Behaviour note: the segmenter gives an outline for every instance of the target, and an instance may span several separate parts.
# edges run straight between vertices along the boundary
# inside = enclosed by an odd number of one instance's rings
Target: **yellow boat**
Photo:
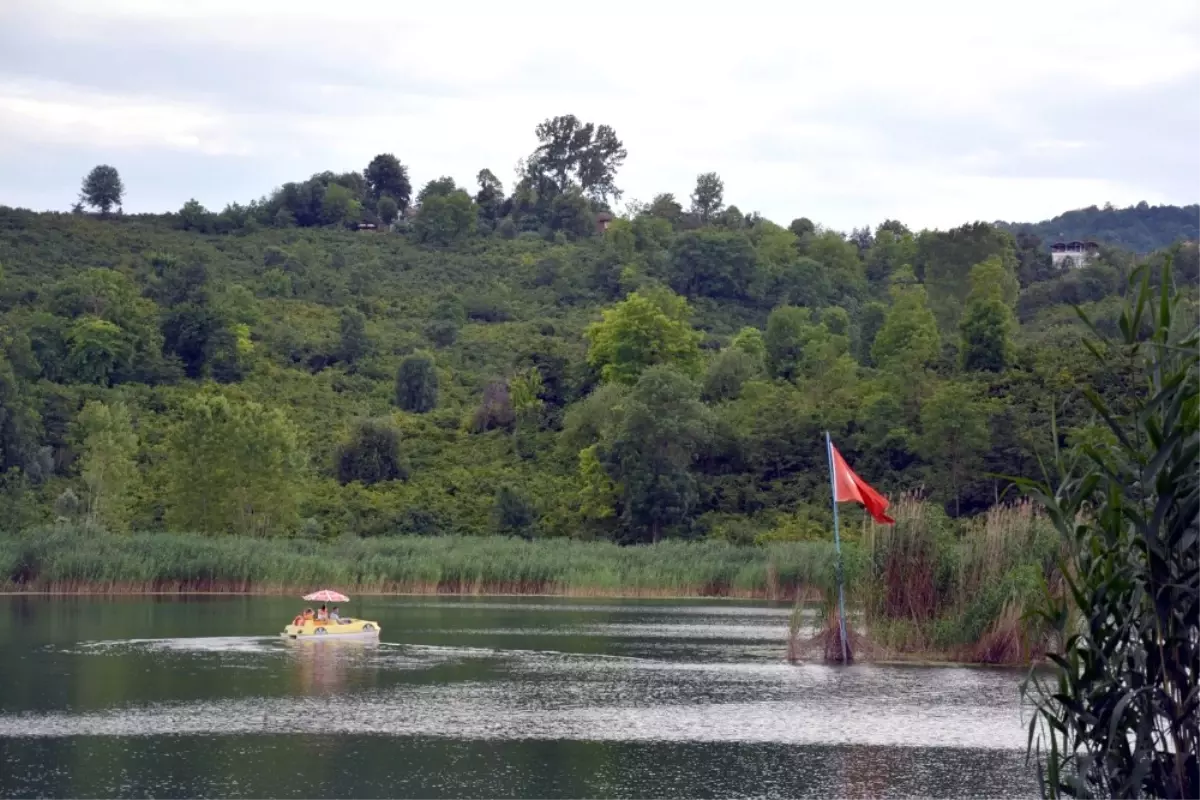
[[[346,617],[319,619],[314,616],[297,615],[281,634],[284,638],[298,640],[313,640],[334,638],[377,639],[381,629],[377,622]],[[348,597],[335,591],[326,589],[304,596],[305,601],[327,603],[342,603],[350,601]]]
[[[286,626],[281,636],[291,639],[351,638],[378,638],[380,631],[378,622],[351,618],[342,618],[334,620],[318,620],[310,618],[300,620],[299,624],[293,623]]]

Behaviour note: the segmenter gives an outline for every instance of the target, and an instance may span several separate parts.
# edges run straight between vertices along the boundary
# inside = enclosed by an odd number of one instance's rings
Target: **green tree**
[[[809,336],[809,332],[812,325],[811,313],[808,309],[788,306],[783,306],[773,310],[768,317],[766,332],[764,338],[768,369],[773,376],[791,381],[799,375],[804,345]]]
[[[969,371],[1003,372],[1010,364],[1013,356],[1012,338],[1016,327],[1016,320],[1012,310],[1016,304],[1019,287],[1016,277],[997,256],[975,265],[970,274],[970,288],[966,301],[966,308],[960,323],[961,341],[960,353],[962,368]]]
[[[447,246],[466,237],[474,230],[477,213],[474,203],[466,192],[459,190],[454,190],[446,194],[435,194],[424,199],[414,220],[413,228],[418,242]]]
[[[211,232],[215,223],[215,216],[194,198],[186,202],[181,208],[178,214],[180,228],[201,233],[207,233]]]
[[[537,519],[536,509],[527,496],[510,485],[503,485],[497,490],[493,503],[493,524],[495,529],[502,534],[520,536],[524,538],[531,538],[531,530]]]
[[[503,183],[488,169],[481,169],[476,178],[479,187],[479,191],[474,198],[479,211],[480,218],[493,226],[503,216],[504,196]]]
[[[371,342],[366,331],[366,318],[361,312],[352,308],[343,308],[340,317],[340,340],[339,355],[342,360],[352,364],[359,360],[370,352]]]
[[[251,401],[236,402],[216,392],[203,392],[185,401],[180,420],[170,432],[166,465],[167,487],[165,498],[167,523],[175,530],[256,535],[280,534],[293,530],[298,522],[297,505],[304,473],[304,460],[295,429],[282,412]]]
[[[429,181],[418,191],[417,200],[419,204],[423,204],[429,199],[435,197],[446,197],[459,190],[454,179],[448,176],[443,176]]]
[[[664,220],[674,227],[682,221],[683,215],[683,208],[672,193],[664,193],[655,196],[647,208],[646,213],[651,216]]]
[[[110,404],[88,401],[76,420],[77,438],[80,443],[80,474],[87,492],[86,511],[89,520],[101,524],[110,531],[128,530],[140,475],[136,463],[138,441],[128,409],[120,401]]]
[[[753,327],[743,327],[733,338],[730,344],[731,348],[740,350],[752,357],[760,368],[765,365],[767,356],[766,346],[762,331]]]
[[[68,330],[66,336],[68,347],[68,367],[72,376],[79,381],[106,385],[120,372],[129,368],[133,360],[134,350],[131,340],[120,327],[108,321],[91,317],[81,317]]]
[[[623,488],[624,522],[638,539],[660,540],[665,529],[686,521],[696,505],[698,486],[690,467],[698,453],[710,438],[713,422],[710,411],[699,401],[697,387],[691,380],[667,366],[657,365],[642,373],[624,405],[622,420],[616,431],[611,450],[610,468]]]
[[[107,165],[99,165],[92,169],[84,179],[82,185],[80,201],[100,210],[103,215],[107,215],[113,206],[121,206],[124,188],[118,172],[114,167]]]
[[[1015,275],[1016,268],[1015,245],[1010,234],[985,223],[975,223],[948,231],[924,231],[916,239],[915,274],[927,288],[929,305],[943,332],[956,330],[970,287],[970,272],[974,266],[991,258],[998,258],[1008,273]]]
[[[634,384],[644,369],[657,364],[670,364],[686,374],[697,375],[702,365],[699,344],[701,335],[690,326],[691,309],[684,299],[666,290],[659,289],[646,292],[633,292],[624,301],[602,311],[602,320],[589,326],[585,334],[589,343],[588,360],[591,365],[600,370],[603,380]]]
[[[610,198],[619,199],[622,193],[615,187],[615,176],[627,155],[627,151],[610,126],[582,122],[572,114],[547,119],[536,127],[535,132],[540,144],[527,161],[527,170],[531,175],[549,178],[559,193],[565,193],[573,182],[589,197],[605,202]]]
[[[758,376],[761,372],[762,362],[742,349],[731,347],[722,351],[710,364],[703,383],[702,398],[707,402],[720,402],[737,398],[745,382]]]
[[[411,185],[406,167],[392,154],[379,154],[373,158],[364,171],[364,177],[373,197],[378,201],[386,196],[391,197],[401,211],[408,207],[411,196]]]
[[[322,224],[329,225],[340,225],[358,221],[361,217],[361,204],[352,190],[338,184],[330,184],[326,190],[321,203],[320,219]]]
[[[873,359],[880,368],[898,375],[914,376],[920,374],[936,360],[941,349],[936,319],[928,307],[924,288],[919,285],[901,281],[895,283],[892,289],[892,305],[888,310],[871,349]]]
[[[702,229],[681,234],[676,240],[672,249],[672,269],[670,284],[675,291],[689,297],[705,296],[720,299],[739,299],[748,296],[756,277],[756,261],[754,248],[744,233]]]
[[[399,215],[399,204],[390,196],[385,196],[379,200],[376,207],[377,213],[381,221],[386,225],[392,225],[397,219]]]
[[[723,195],[724,187],[723,182],[715,172],[700,174],[697,178],[696,185],[691,197],[691,212],[698,217],[702,224],[706,224],[716,217],[721,211],[723,207]]]
[[[580,487],[578,497],[580,515],[587,520],[603,520],[612,518],[615,514],[615,507],[623,492],[623,488],[614,482],[609,475],[599,454],[600,444],[592,444],[578,452],[578,466]]]
[[[934,464],[934,472],[944,480],[953,500],[956,517],[960,512],[961,489],[970,476],[978,472],[982,457],[990,446],[990,428],[991,406],[989,402],[978,398],[971,386],[955,382],[946,382],[939,386],[921,409],[921,434],[918,444],[922,457]]]
[[[402,458],[400,447],[400,434],[388,420],[360,420],[354,427],[348,439],[339,444],[336,455],[336,469],[339,482],[344,485],[356,481],[366,485],[395,480],[406,480],[409,475],[408,463]]]
[[[438,403],[439,381],[433,360],[427,355],[418,353],[404,358],[398,370],[396,380],[396,403],[401,409],[414,413],[425,413],[434,409]]]
[[[25,385],[18,380],[9,361],[0,354],[0,473],[7,475],[10,470],[20,469],[36,481],[43,477],[43,472],[40,468],[39,447],[42,430],[41,418],[36,406]]]

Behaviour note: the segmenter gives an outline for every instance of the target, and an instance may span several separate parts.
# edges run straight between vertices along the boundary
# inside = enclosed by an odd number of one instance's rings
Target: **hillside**
[[[1088,385],[1119,398],[1126,376],[1101,372],[1080,344],[1081,326],[1068,303],[1079,303],[1109,330],[1132,260],[1115,252],[1085,269],[1054,275],[1043,252],[1020,248],[1010,234],[985,224],[914,233],[895,221],[848,238],[799,218],[787,228],[725,208],[700,185],[687,213],[668,194],[602,228],[603,194],[521,185],[508,197],[484,175],[474,198],[447,180],[424,187],[413,204],[397,178],[371,178],[325,174],[284,187],[262,202],[213,214],[195,205],[160,217],[34,213],[0,207],[0,455],[5,527],[16,530],[61,517],[111,529],[324,537],[447,533],[596,538],[624,542],[707,537],[742,543],[827,537],[829,491],[823,437],[826,430],[857,472],[885,493],[920,492],[955,516],[983,510],[1004,495],[1006,483],[989,475],[1038,476],[1037,455],[1050,450],[1052,408],[1064,443],[1092,434],[1078,387]],[[403,202],[369,188],[390,181]],[[1176,263],[1194,270],[1194,248]]]
[[[1176,206],[1171,205],[1151,206],[1143,202],[1127,208],[1095,207],[1072,210],[1038,223],[1016,223],[996,222],[996,226],[1017,234],[1031,234],[1040,238],[1047,248],[1053,241],[1090,240],[1107,246],[1144,254],[1167,247],[1179,241],[1197,241],[1200,237],[1200,205]]]

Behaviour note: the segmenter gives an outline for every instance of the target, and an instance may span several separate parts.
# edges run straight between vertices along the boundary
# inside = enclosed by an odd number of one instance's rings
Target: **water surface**
[[[784,662],[788,609],[753,603],[518,599],[364,598],[342,611],[381,622],[381,642],[286,642],[276,635],[299,605],[281,598],[42,598],[0,597],[0,794],[5,796],[242,797],[625,797],[1032,796],[1037,790],[1024,763],[1025,732],[1019,701],[1020,672],[965,668],[793,665]]]

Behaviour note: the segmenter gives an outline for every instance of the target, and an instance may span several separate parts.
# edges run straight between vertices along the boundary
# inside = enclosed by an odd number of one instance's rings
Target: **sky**
[[[1090,204],[1193,203],[1200,199],[1200,4],[1193,0],[1045,0],[982,4],[956,0],[692,3],[618,0],[591,4],[542,1],[429,3],[308,0],[0,0],[0,204],[44,210],[70,208],[85,173],[100,162],[118,167],[124,182],[126,212],[171,212],[193,197],[212,209],[261,197],[280,184],[326,170],[361,170],[376,153],[393,152],[408,166],[415,186],[443,174],[469,185],[485,166],[511,187],[516,161],[535,148],[534,126],[562,113],[614,128],[630,153],[616,180],[625,201],[647,201],[665,191],[686,202],[698,173],[715,171],[724,179],[726,202],[785,224],[800,215],[841,231],[895,217],[913,227],[946,228],[977,220],[1037,221]]]

